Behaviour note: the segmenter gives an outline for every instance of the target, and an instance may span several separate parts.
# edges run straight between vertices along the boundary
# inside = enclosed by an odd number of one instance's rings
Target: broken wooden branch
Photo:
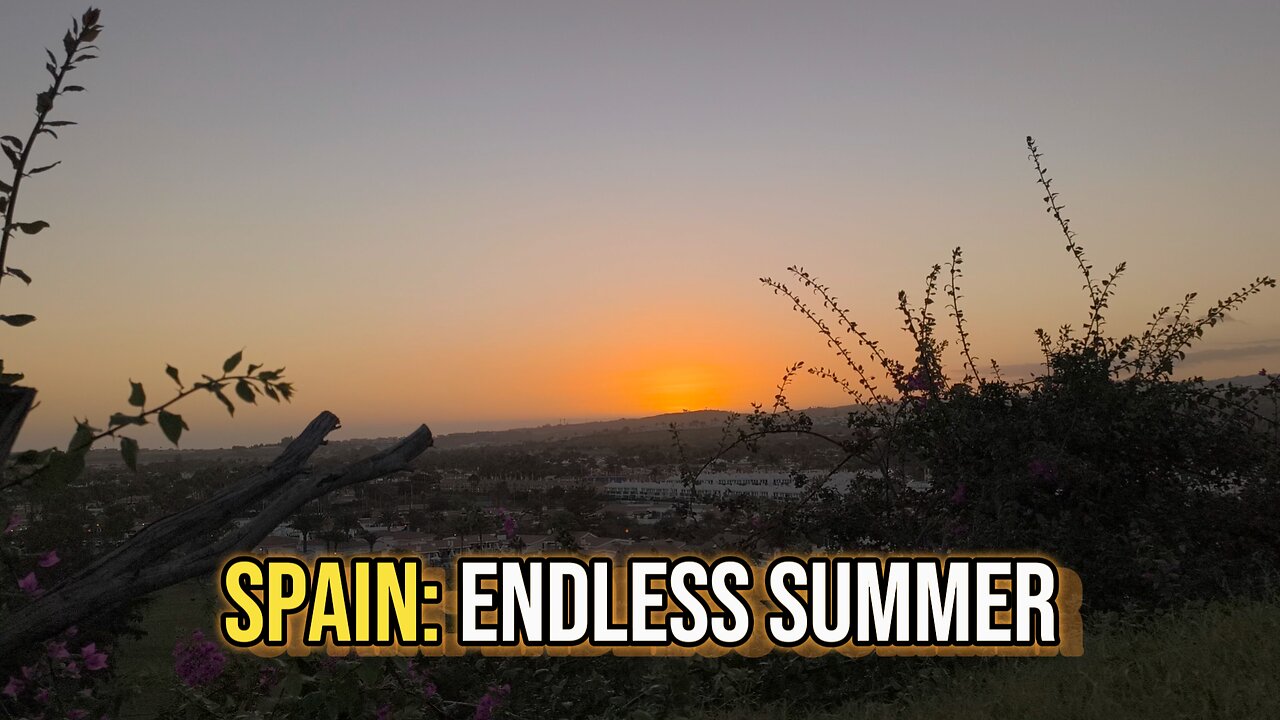
[[[339,427],[338,417],[327,411],[318,415],[296,439],[267,467],[204,502],[154,522],[0,624],[0,658],[18,658],[26,649],[87,617],[198,575],[210,575],[224,556],[254,548],[269,533],[308,502],[346,486],[371,480],[405,469],[410,462],[433,444],[432,432],[424,425],[389,448],[332,473],[317,473],[303,467],[328,434]],[[261,504],[263,508],[240,527],[228,527],[231,521]]]

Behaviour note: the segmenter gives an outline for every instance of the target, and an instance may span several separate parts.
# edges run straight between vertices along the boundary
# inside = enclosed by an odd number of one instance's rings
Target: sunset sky
[[[89,91],[60,99],[56,116],[81,122],[37,149],[37,163],[64,162],[22,186],[19,219],[50,221],[49,231],[17,240],[8,261],[36,279],[29,288],[9,277],[0,287],[4,313],[31,312],[40,320],[24,329],[1,328],[4,364],[41,392],[19,447],[65,443],[78,416],[101,422],[125,406],[131,377],[158,399],[169,391],[166,361],[194,379],[243,346],[248,359],[286,367],[299,392],[293,404],[226,414],[211,398],[193,397],[181,410],[192,427],[184,447],[275,442],[326,408],[343,418],[342,438],[402,434],[423,421],[439,432],[718,407],[732,410],[770,399],[780,372],[795,360],[830,363],[830,352],[796,313],[757,281],[798,262],[832,285],[864,326],[900,353],[908,351],[894,308],[900,287],[918,295],[927,268],[964,246],[967,310],[977,354],[1026,371],[1038,356],[1033,329],[1080,322],[1087,309],[1079,278],[1043,205],[1022,143],[1036,135],[1081,240],[1098,269],[1129,261],[1110,319],[1113,330],[1138,330],[1153,310],[1197,290],[1206,304],[1262,274],[1280,274],[1280,230],[1275,215],[1280,159],[1280,2],[1001,3],[736,2],[130,2],[103,2],[101,56],[72,77]],[[3,0],[0,16],[0,133],[26,136],[36,93],[46,85],[43,47],[55,47],[82,2]],[[1214,378],[1280,367],[1280,292],[1269,291],[1215,330],[1184,370]],[[839,391],[810,378],[794,393],[800,405],[844,403]],[[164,444],[156,429],[138,434],[144,445]]]

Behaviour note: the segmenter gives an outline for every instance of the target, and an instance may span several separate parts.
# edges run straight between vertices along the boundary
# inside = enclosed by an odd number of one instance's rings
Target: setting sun
[[[707,366],[688,365],[657,368],[641,373],[635,384],[636,398],[643,410],[655,412],[674,412],[722,407],[725,403],[727,382],[725,374]]]

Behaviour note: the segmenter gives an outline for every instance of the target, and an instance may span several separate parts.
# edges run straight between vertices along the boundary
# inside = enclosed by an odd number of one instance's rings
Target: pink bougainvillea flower
[[[1044,460],[1036,458],[1029,462],[1028,469],[1031,475],[1041,481],[1046,482],[1050,482],[1055,480],[1057,476],[1056,470],[1051,464]]]
[[[190,687],[199,687],[210,684],[221,675],[227,660],[226,656],[215,642],[207,640],[202,632],[197,630],[191,635],[189,640],[176,644],[173,652],[175,673],[182,682]]]
[[[70,658],[70,653],[67,649],[65,640],[56,642],[50,642],[48,646],[48,657],[54,660],[64,660]]]
[[[108,657],[107,653],[98,651],[95,643],[90,643],[82,648],[81,654],[84,660],[85,668],[91,671],[103,670],[107,665],[107,661]]]
[[[927,390],[930,386],[930,382],[926,373],[922,370],[917,370],[905,378],[905,385],[908,390],[915,391]]]
[[[391,705],[384,704],[377,709],[375,717],[376,720],[392,720]]]
[[[75,708],[67,712],[67,716],[68,720],[82,720],[88,716],[88,711],[80,708]]]
[[[28,595],[35,595],[40,589],[39,582],[34,572],[30,572],[18,580],[18,588]]]
[[[36,701],[42,704],[46,704],[48,701],[50,696],[50,692],[48,688],[42,688],[36,692],[34,696]]]
[[[44,554],[38,559],[38,565],[43,568],[49,568],[57,565],[60,561],[60,559],[55,548]]]
[[[510,692],[511,688],[509,684],[504,684],[500,686],[491,686],[483,697],[478,702],[473,716],[474,720],[492,720]]]
[[[25,682],[17,677],[10,676],[7,683],[0,692],[2,694],[16,699],[21,692],[25,689]]]
[[[279,670],[274,666],[264,666],[259,670],[258,681],[259,688],[271,688],[279,681]]]
[[[967,498],[967,487],[965,483],[961,482],[957,486],[950,499],[952,504],[959,505],[964,503]]]

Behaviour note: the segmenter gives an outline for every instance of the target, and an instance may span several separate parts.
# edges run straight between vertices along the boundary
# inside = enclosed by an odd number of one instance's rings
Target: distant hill
[[[551,425],[503,430],[454,433],[436,437],[436,446],[440,448],[475,447],[559,441],[608,434],[665,432],[673,425],[683,429],[720,429],[733,412],[719,410],[699,410],[635,418],[623,418],[615,420]],[[842,419],[854,406],[829,408],[823,407],[809,408],[804,411],[818,423]]]
[[[437,435],[435,445],[439,449],[503,446],[567,441],[602,436],[618,436],[666,433],[672,424],[682,429],[708,431],[720,429],[733,412],[708,409],[617,420],[556,424],[501,430],[465,432]],[[280,451],[280,444],[265,444],[256,446],[220,449],[166,450],[142,449],[139,460],[144,463],[171,460],[179,456],[194,460],[227,460],[268,464]],[[331,441],[317,453],[317,457],[358,449],[369,450],[385,447],[395,442],[398,438],[370,438]],[[802,410],[819,425],[842,422],[855,405],[831,407],[813,407]],[[1208,380],[1203,381],[1207,385],[1230,384],[1249,387],[1265,385],[1267,378],[1255,374]],[[90,453],[90,464],[121,464],[119,451],[113,448],[101,448]]]
[[[1211,386],[1215,386],[1221,384],[1228,384],[1246,387],[1261,387],[1265,385],[1269,382],[1268,377],[1256,374],[1248,375],[1209,380],[1205,380],[1204,384]]]

